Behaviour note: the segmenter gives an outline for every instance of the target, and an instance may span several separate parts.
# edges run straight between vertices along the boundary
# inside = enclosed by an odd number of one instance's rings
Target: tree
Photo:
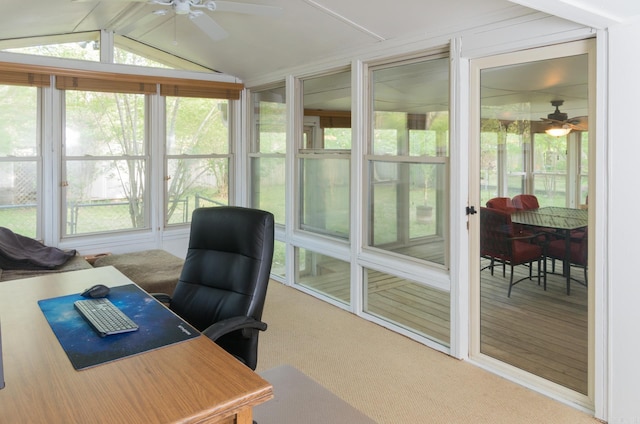
[[[171,217],[187,199],[191,195],[204,196],[218,203],[228,203],[228,166],[229,140],[225,117],[227,100],[213,99],[168,97],[166,130],[167,134],[167,152],[169,156],[169,181],[167,189],[168,198],[167,219]]]
[[[145,201],[148,197],[145,193],[149,170],[147,165],[150,152],[145,131],[151,119],[145,115],[146,96],[142,94],[66,90],[64,168],[67,177],[66,200],[74,226],[71,231],[75,233],[74,204],[107,205],[101,210],[122,208],[121,204],[126,203],[128,219],[119,217],[110,220],[84,210],[85,227],[78,231],[107,231],[115,229],[142,228],[146,226]],[[169,161],[171,179],[167,187],[169,202],[167,209],[168,217],[172,216],[180,203],[197,193],[212,198],[221,203],[228,203],[229,136],[226,121],[228,100],[192,98],[168,98],[166,118],[167,154],[175,155]],[[35,132],[36,128],[23,127],[30,121],[22,116],[22,110],[38,111],[35,105],[15,108],[16,98],[36,102],[36,96],[29,100],[26,96],[17,97],[12,93],[13,87],[2,86],[4,97],[15,99],[9,106],[0,101],[0,108],[10,108],[14,113],[6,113],[1,116],[12,116],[12,125],[2,125],[0,131],[0,154],[11,155],[30,147],[32,155],[37,155],[36,136],[24,132]],[[31,47],[19,50],[24,53],[94,61],[99,60],[99,52],[94,41]],[[130,65],[156,67],[160,65],[156,62],[118,48],[114,52],[114,62]],[[149,140],[149,144],[164,143],[164,140]]]

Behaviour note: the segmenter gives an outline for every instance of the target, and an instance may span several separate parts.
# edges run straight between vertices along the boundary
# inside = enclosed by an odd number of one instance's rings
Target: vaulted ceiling
[[[535,20],[548,14],[588,27],[603,28],[640,16],[640,0],[608,0],[605,5],[601,0],[456,0],[452,2],[433,0],[215,0],[209,8],[203,7],[211,0],[5,0],[0,18],[0,49],[26,45],[20,39],[27,37],[44,37],[33,41],[39,43],[54,36],[58,39],[76,41],[89,33],[101,30],[113,35],[117,43],[151,47],[186,60],[206,70],[220,72],[244,81],[249,81],[272,75],[284,76],[285,70],[344,56],[346,65],[355,52],[370,50],[380,46],[402,46],[403,43],[473,31],[478,28],[511,20]],[[508,69],[487,75],[482,85],[486,105],[526,103],[531,105],[531,119],[539,119],[552,111],[550,100],[565,99],[562,109],[574,116],[587,114],[587,67],[573,60],[553,61],[553,66],[523,68],[516,71]],[[437,85],[428,93],[413,91],[404,95],[447,99],[447,86]],[[190,10],[203,13],[194,19],[163,3],[191,1]],[[347,111],[350,107],[348,84],[343,97],[330,103],[318,103],[314,107],[339,109],[337,102]],[[491,87],[505,87],[512,81],[520,98],[515,98],[514,90],[496,90]],[[525,78],[522,73],[528,69],[533,73]],[[554,83],[549,86],[549,76],[554,75]],[[169,11],[164,15],[155,14],[159,10]],[[557,79],[562,75],[571,77]]]
[[[457,0],[454,3],[438,0],[236,0],[220,3],[218,10],[212,11],[205,8],[191,9],[201,11],[208,16],[192,19],[185,15],[171,13],[161,16],[152,12],[171,8],[141,0],[4,0],[0,23],[0,41],[32,37],[106,30],[188,60],[203,67],[247,80],[297,66],[371,47],[383,42],[415,38],[426,38],[498,22],[515,17],[531,15],[541,11],[592,26],[603,26],[640,14],[640,3],[633,0],[609,0],[604,8],[599,0]],[[254,14],[237,13],[237,5],[246,3],[271,7],[267,10],[248,9],[265,13]],[[205,23],[215,22],[213,32]],[[228,33],[224,38],[212,40],[224,32]],[[191,0],[202,4],[207,0]]]

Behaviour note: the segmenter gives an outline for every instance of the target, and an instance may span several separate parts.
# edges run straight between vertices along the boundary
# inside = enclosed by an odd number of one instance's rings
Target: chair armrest
[[[236,317],[232,317],[215,323],[205,329],[202,333],[214,341],[220,337],[233,331],[239,330],[256,330],[265,331],[267,327],[266,323],[259,321],[247,316],[238,316]],[[248,333],[245,336],[244,331],[243,332],[244,337],[249,337]]]
[[[162,303],[169,304],[171,303],[171,299],[172,299],[170,295],[163,293],[150,293],[150,295],[160,302]]]

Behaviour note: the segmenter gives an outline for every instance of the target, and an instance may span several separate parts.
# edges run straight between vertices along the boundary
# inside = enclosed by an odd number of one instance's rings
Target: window
[[[512,134],[508,134],[504,143],[507,157],[506,166],[507,178],[506,185],[509,198],[527,191],[525,187],[526,177],[526,164],[531,145],[530,141],[530,136],[527,132],[519,136]]]
[[[40,193],[40,173],[41,166],[39,124],[39,88],[19,85],[0,85],[0,114],[2,121],[0,128],[0,219],[1,225],[27,237],[39,238],[38,218],[39,214],[38,200]]]
[[[351,126],[351,71],[345,71],[335,74],[303,80],[304,125],[301,143],[297,151],[299,179],[299,225],[303,230],[348,241],[350,233],[350,200]]]
[[[349,305],[350,301],[350,264],[348,262],[324,255],[311,250],[300,248],[296,248],[296,274],[295,283],[321,293],[341,303]]]
[[[269,211],[274,214],[275,222],[281,225],[285,224],[286,138],[286,91],[283,85],[253,92],[251,96],[252,106],[252,139],[251,150],[249,154],[251,166],[251,179],[250,186],[251,194],[250,203],[253,207]]]
[[[0,49],[8,52],[60,58],[84,60],[97,62],[100,61],[100,32],[85,32],[81,33],[66,34],[54,36],[34,37],[21,39],[7,40],[0,41]]]
[[[579,144],[579,176],[580,174],[579,182],[579,204],[584,206],[588,205],[588,185],[589,183],[588,178],[589,160],[588,162],[589,154],[589,134],[587,131],[580,133]]]
[[[434,58],[409,61],[371,68],[371,89],[373,98],[371,116],[372,130],[367,161],[369,185],[369,217],[368,246],[394,253],[446,266],[448,260],[446,247],[448,203],[448,190],[449,118],[448,107],[449,67],[447,58]],[[402,82],[403,91],[395,89]],[[430,95],[423,95],[427,87]]]
[[[166,208],[166,221],[168,225],[187,223],[191,221],[191,213],[194,208],[229,204],[229,170],[231,157],[227,116],[229,104],[228,100],[179,97],[166,97],[166,167],[167,171],[166,184],[167,199]]]
[[[531,148],[531,134],[529,121],[515,120],[511,122],[495,119],[483,121],[481,134],[483,145],[483,160],[487,161],[487,167],[483,168],[483,173],[481,177],[483,190],[481,199],[483,205],[490,199],[496,197],[512,197],[518,194],[529,192],[527,185],[529,181]],[[518,116],[524,113],[530,112],[527,104],[516,104],[511,106],[511,113]],[[497,107],[492,113],[500,113]]]
[[[542,133],[534,135],[534,194],[540,198],[544,205],[576,208],[581,204],[587,204],[588,186],[588,131],[572,131],[567,136],[555,137]]]
[[[534,161],[534,194],[540,198],[541,205],[566,207],[567,179],[567,136],[555,137],[542,133],[534,135],[534,146],[535,150]]]
[[[213,204],[229,204],[229,171],[231,155],[228,124],[229,100],[239,100],[244,84],[211,79],[199,80],[125,72],[122,66],[116,74],[96,71],[11,63],[6,62],[0,68],[0,115],[3,119],[0,134],[0,214],[2,225],[26,236],[42,240],[43,234],[63,237],[146,230],[150,233],[152,218],[162,220],[163,211],[168,224],[189,223],[191,208]],[[58,44],[46,44],[43,37],[43,44],[64,55],[66,45],[86,49],[79,34],[67,37],[54,37]],[[163,197],[160,184],[150,187],[151,175],[159,175],[162,168],[175,177],[167,186],[169,194]],[[170,103],[166,134],[158,130],[165,113],[156,105]],[[162,149],[164,141],[157,138],[151,147],[148,129],[169,137],[166,149]],[[123,56],[129,55],[142,64],[146,59],[121,51]],[[56,216],[54,228],[40,228],[51,223],[48,218]],[[59,130],[55,136],[42,139],[42,133],[48,134],[55,129]],[[46,202],[42,202],[43,193],[47,193]],[[168,156],[151,155],[166,152]]]
[[[148,195],[147,191],[149,163],[145,133],[145,95],[72,90],[65,92],[65,124],[63,158],[63,189],[65,223],[63,233],[67,235],[74,235],[149,228]]]
[[[113,38],[114,45],[113,52],[113,62],[117,64],[121,64],[159,68],[165,68],[187,70],[203,72],[211,72],[211,70],[198,65],[194,63],[141,43],[129,38],[115,34]]]
[[[286,243],[276,240],[274,242],[274,251],[271,270],[272,274],[279,277],[284,280],[286,277]]]
[[[401,327],[417,333],[446,346],[450,346],[450,292],[423,285],[407,279],[370,269],[364,269],[364,287],[363,292],[365,297],[364,311],[391,322]]]
[[[129,51],[123,48],[114,47],[114,63],[130,65],[137,66],[152,67],[161,68],[171,68],[171,67],[158,62],[154,60],[138,54],[134,52]]]
[[[184,59],[178,57],[120,35],[114,35],[105,39],[101,35],[101,31],[86,32],[6,40],[0,40],[0,50],[16,53],[59,58],[83,60],[95,62],[101,62],[101,51],[108,61],[113,63],[148,67],[178,69],[205,72],[213,72],[211,70]],[[111,50],[104,53],[103,49]]]

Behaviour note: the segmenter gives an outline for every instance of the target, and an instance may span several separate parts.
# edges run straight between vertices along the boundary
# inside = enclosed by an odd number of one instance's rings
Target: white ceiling
[[[280,7],[283,12],[278,16],[255,16],[221,11],[205,12],[230,34],[227,38],[219,41],[212,41],[185,15],[156,16],[151,13],[161,7],[138,1],[115,0],[4,0],[0,24],[0,40],[73,33],[106,29],[189,60],[202,66],[246,80],[363,48],[368,48],[387,40],[394,40],[410,37],[449,33],[454,29],[464,29],[533,13],[531,9],[513,3],[507,0],[456,0],[454,8],[450,2],[435,0],[234,0],[239,3],[250,3]]]
[[[542,12],[551,14],[586,25],[604,27],[640,16],[640,1],[634,0],[581,0],[457,0],[453,2],[434,0],[232,0],[236,2],[279,7],[282,12],[279,16],[261,16],[219,11],[205,12],[230,34],[225,39],[213,41],[184,15],[157,16],[151,12],[162,8],[142,1],[109,0],[3,0],[3,10],[0,19],[0,42],[27,37],[48,36],[100,30],[107,30],[188,60],[201,66],[247,81],[332,57],[346,55],[359,49],[370,49],[386,41],[394,42],[442,35]],[[540,100],[546,110],[551,93],[545,92]],[[566,108],[571,108],[570,93],[559,93],[567,99]]]
[[[584,25],[596,28],[605,28],[615,24],[630,21],[636,19],[640,16],[640,1],[636,0],[522,0],[509,0],[515,3],[580,23]]]
[[[482,116],[486,118],[496,118],[504,120],[536,120],[546,117],[555,110],[550,101],[561,99],[564,103],[560,107],[560,111],[568,114],[569,118],[588,115],[588,64],[586,54],[487,69],[482,71],[481,78],[482,94]]]
[[[369,48],[384,41],[449,33],[533,13],[534,9],[583,23],[603,25],[622,21],[640,15],[640,1],[634,0],[581,0],[456,0],[454,8],[452,2],[434,0],[234,0],[239,2],[281,7],[281,16],[255,16],[221,11],[205,12],[230,34],[221,41],[212,41],[186,16],[169,15],[161,17],[150,13],[162,7],[138,1],[114,0],[4,0],[0,24],[0,41],[25,37],[65,34],[106,29],[189,60],[206,68],[234,76],[246,81],[268,74],[363,48]]]

